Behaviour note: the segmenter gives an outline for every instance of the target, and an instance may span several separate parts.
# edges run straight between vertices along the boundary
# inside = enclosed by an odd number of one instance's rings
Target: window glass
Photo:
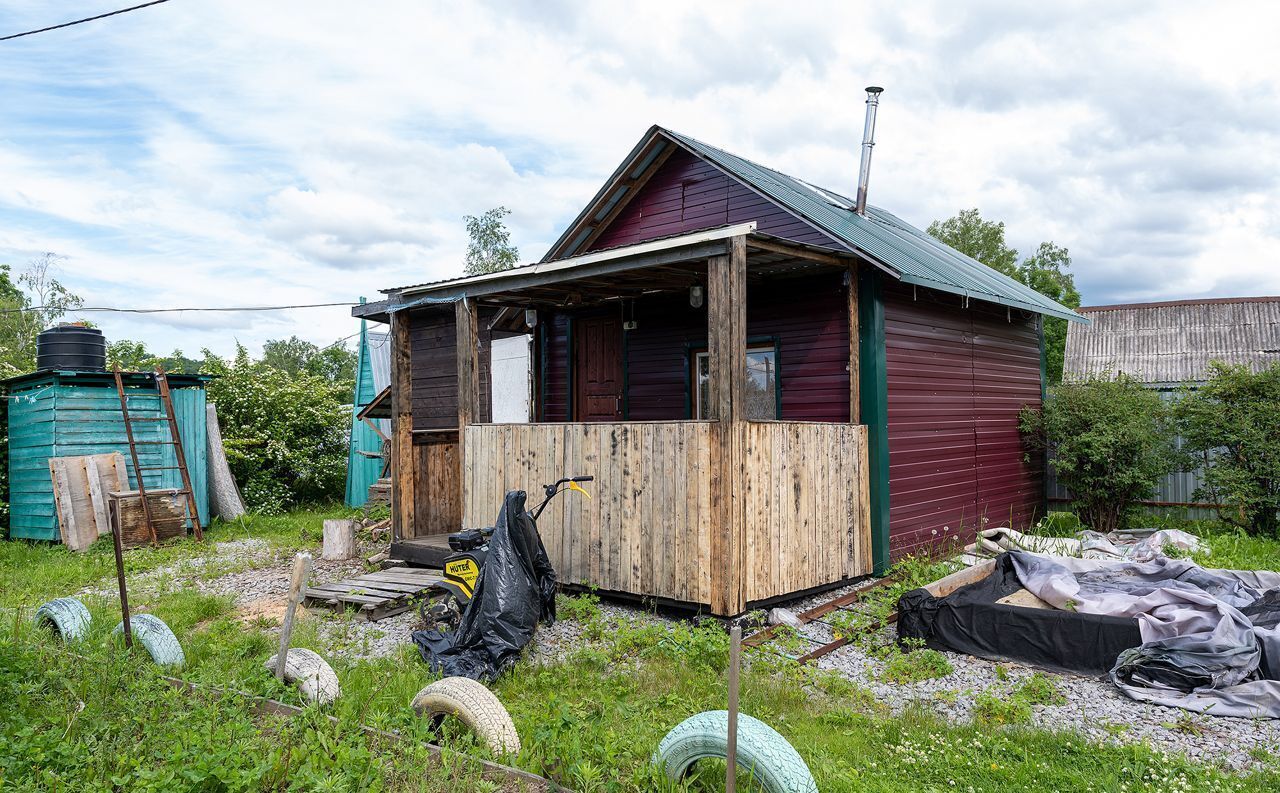
[[[747,377],[745,389],[745,417],[749,420],[775,420],[780,418],[778,407],[777,355],[774,347],[761,345],[747,348]],[[695,360],[695,418],[702,419],[710,415],[709,393],[706,387],[709,377],[709,353],[697,352]]]

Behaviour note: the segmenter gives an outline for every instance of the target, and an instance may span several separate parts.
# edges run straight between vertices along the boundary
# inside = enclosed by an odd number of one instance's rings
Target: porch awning
[[[465,297],[489,305],[537,308],[549,308],[588,304],[687,288],[704,282],[706,258],[728,254],[732,238],[745,236],[748,250],[748,277],[756,280],[770,276],[801,275],[822,269],[846,268],[864,258],[848,251],[805,244],[757,232],[754,221],[665,238],[499,272],[403,287],[386,291],[387,299],[354,307],[353,316],[387,322],[391,314],[405,309],[452,303]]]

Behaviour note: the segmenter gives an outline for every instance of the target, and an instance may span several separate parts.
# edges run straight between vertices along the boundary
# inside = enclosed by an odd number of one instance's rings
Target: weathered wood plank
[[[427,482],[426,477],[418,477],[417,462],[413,445],[413,391],[411,343],[407,316],[401,311],[390,316],[391,340],[392,454],[391,476],[392,490],[392,533],[395,540],[416,536],[416,486],[418,482]]]

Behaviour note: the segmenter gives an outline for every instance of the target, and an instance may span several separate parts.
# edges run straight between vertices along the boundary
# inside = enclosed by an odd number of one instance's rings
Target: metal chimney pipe
[[[884,89],[876,86],[870,86],[865,89],[867,93],[866,103],[867,107],[861,155],[861,161],[857,189],[855,211],[860,215],[865,215],[872,151],[874,144],[875,123],[880,94]]]

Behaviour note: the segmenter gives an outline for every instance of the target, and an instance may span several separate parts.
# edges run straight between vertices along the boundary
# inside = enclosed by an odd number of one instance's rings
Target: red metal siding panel
[[[594,250],[638,243],[650,239],[742,222],[757,221],[759,231],[811,244],[843,247],[768,199],[756,193],[707,162],[682,149],[673,153],[589,247]]]
[[[890,550],[893,558],[920,551],[957,535],[967,544],[980,524],[1027,526],[1041,506],[1042,479],[1038,462],[1023,463],[1024,451],[1017,428],[1017,415],[1022,406],[1040,402],[1039,342],[1034,319],[981,304],[965,310],[954,295],[936,296],[921,289],[916,300],[910,288],[895,286],[885,290],[885,314],[890,462]]]

